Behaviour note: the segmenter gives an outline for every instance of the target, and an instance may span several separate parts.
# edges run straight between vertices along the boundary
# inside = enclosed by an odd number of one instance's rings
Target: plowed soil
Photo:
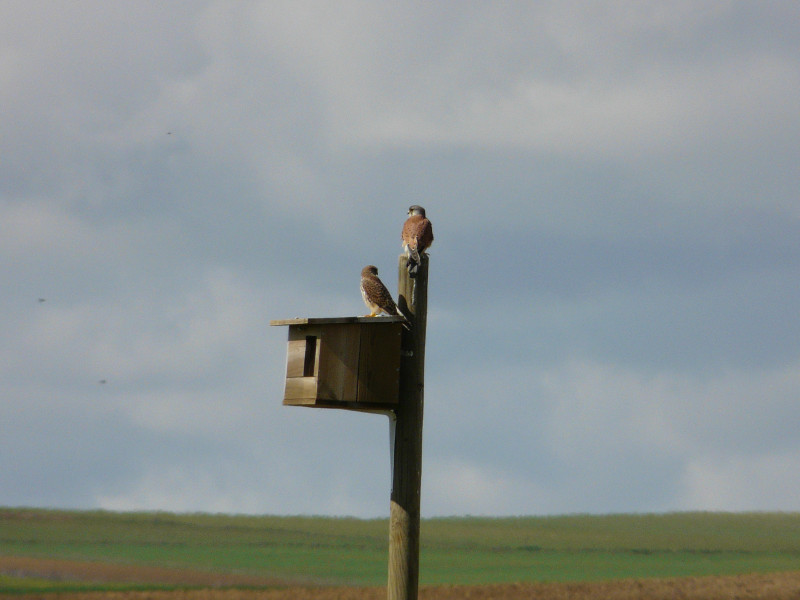
[[[252,576],[244,574],[218,573],[195,570],[105,563],[95,562],[12,556],[0,556],[0,574],[58,581],[104,582],[135,583],[216,587],[231,586],[284,586],[295,582]]]
[[[109,581],[203,586],[203,589],[165,591],[99,592],[16,595],[0,595],[2,599],[56,598],[60,600],[377,600],[386,600],[386,588],[300,586],[289,582],[232,574],[217,574],[165,568],[13,557],[0,557],[0,573],[60,580],[104,582]],[[438,586],[422,587],[419,594],[420,600],[670,600],[797,600],[800,596],[800,571],[786,573],[742,575],[738,576],[632,580],[592,583],[529,583],[476,586]],[[229,586],[277,586],[272,589],[237,589]]]

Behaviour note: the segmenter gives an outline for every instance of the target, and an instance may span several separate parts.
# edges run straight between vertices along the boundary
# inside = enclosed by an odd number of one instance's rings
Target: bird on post
[[[409,208],[408,213],[409,216],[405,222],[402,231],[402,245],[408,259],[407,266],[410,277],[415,278],[421,260],[420,256],[430,247],[433,242],[433,238],[432,224],[426,217],[425,209],[419,205],[414,205]]]
[[[363,300],[371,312],[364,317],[375,317],[383,313],[393,316],[402,316],[408,325],[408,318],[399,312],[397,307],[390,293],[378,276],[378,268],[372,265],[366,265],[361,272],[361,283],[360,287]]]

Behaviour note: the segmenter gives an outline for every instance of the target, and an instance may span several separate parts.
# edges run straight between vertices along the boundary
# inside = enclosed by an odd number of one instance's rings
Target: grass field
[[[388,521],[337,518],[236,516],[199,514],[81,512],[0,508],[0,593],[10,593],[105,589],[169,589],[176,586],[245,586],[263,588],[297,585],[385,586],[387,565]],[[642,578],[764,573],[800,570],[800,513],[677,513],[673,514],[499,518],[455,518],[423,520],[421,530],[420,584],[425,585],[501,584],[515,582],[577,582]]]

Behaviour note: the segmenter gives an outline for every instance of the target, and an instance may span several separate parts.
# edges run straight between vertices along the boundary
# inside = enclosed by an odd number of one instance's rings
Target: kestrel
[[[365,317],[374,317],[382,313],[395,316],[399,315],[397,307],[390,293],[378,276],[378,269],[372,265],[368,265],[362,269],[361,276],[361,292],[365,303],[371,312]]]
[[[430,247],[433,242],[433,238],[432,224],[426,217],[424,208],[417,205],[412,205],[408,211],[409,216],[404,224],[402,232],[402,242],[403,248],[408,258],[407,265],[410,277],[416,277],[418,267],[421,261],[420,256]]]

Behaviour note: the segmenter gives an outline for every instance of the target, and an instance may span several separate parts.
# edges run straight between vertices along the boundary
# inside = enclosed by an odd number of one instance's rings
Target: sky
[[[410,204],[425,206],[437,239],[430,251],[421,516],[699,511],[800,511],[800,5],[796,1],[412,2],[1,0],[0,25],[0,506],[388,517],[390,492],[389,425],[386,416],[282,406],[287,329],[268,325],[271,319],[364,315],[358,275],[372,263],[394,292],[401,228]]]

